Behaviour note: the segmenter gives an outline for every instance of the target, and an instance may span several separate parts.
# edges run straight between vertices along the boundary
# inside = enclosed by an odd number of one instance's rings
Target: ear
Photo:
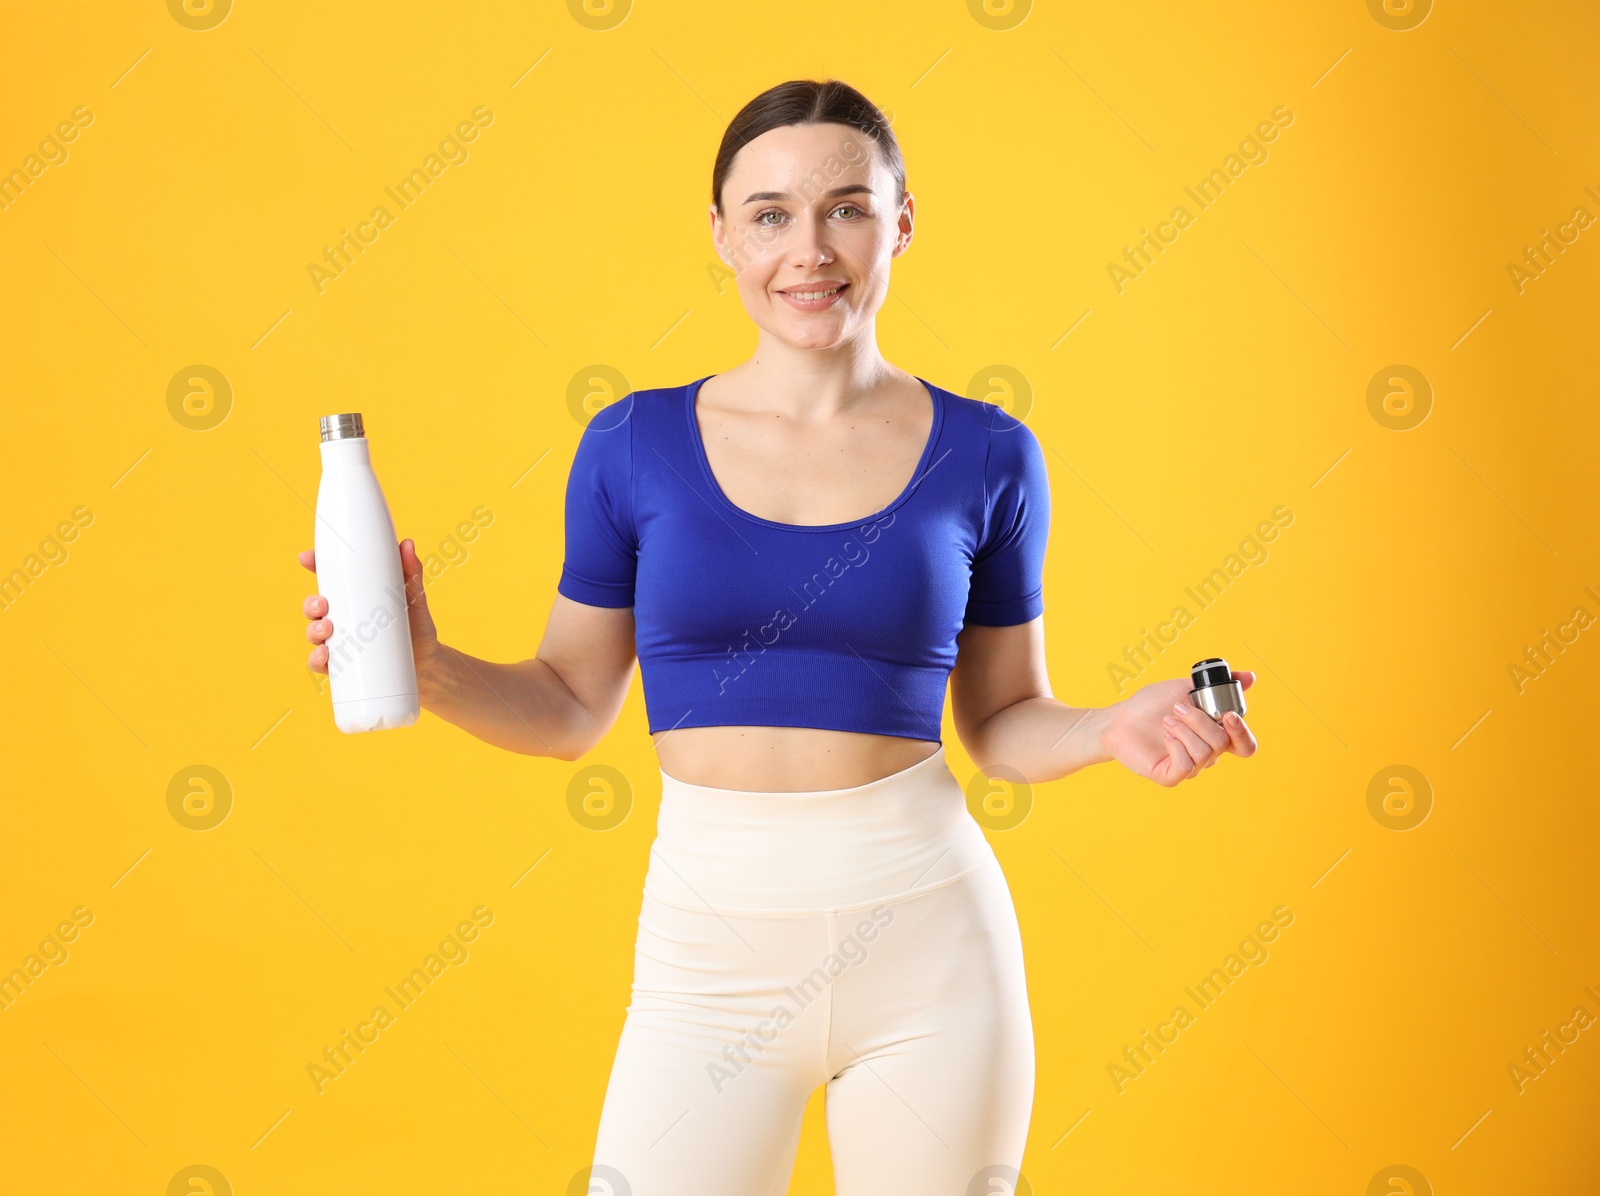
[[[710,204],[708,208],[708,214],[714,247],[718,257],[725,266],[727,263],[726,240],[725,229],[722,221],[717,212],[715,204]]]
[[[913,236],[915,203],[913,194],[908,191],[897,219],[897,242],[892,256],[898,256],[908,249]]]

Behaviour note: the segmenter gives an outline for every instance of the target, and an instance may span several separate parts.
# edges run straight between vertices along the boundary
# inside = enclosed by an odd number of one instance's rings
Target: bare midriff
[[[931,740],[801,727],[745,726],[683,727],[652,735],[662,770],[673,778],[694,785],[762,792],[830,790],[864,785],[907,768],[933,754],[941,745]]]

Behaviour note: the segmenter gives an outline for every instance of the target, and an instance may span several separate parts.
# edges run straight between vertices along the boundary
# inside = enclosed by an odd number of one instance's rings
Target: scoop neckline
[[[945,411],[945,404],[941,390],[919,376],[913,375],[927,389],[933,409],[933,416],[927,440],[911,478],[898,496],[885,506],[867,515],[841,522],[822,525],[801,525],[769,520],[753,514],[734,504],[723,491],[710,466],[696,416],[696,399],[703,383],[716,375],[707,375],[689,384],[686,390],[685,413],[687,418],[689,439],[703,476],[716,500],[727,510],[752,523],[780,530],[802,532],[834,532],[857,527],[875,520],[895,510],[910,498],[927,474],[928,465],[940,438]]]

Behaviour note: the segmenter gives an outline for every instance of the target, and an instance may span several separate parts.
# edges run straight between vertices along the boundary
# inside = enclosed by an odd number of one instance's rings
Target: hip
[[[661,805],[645,883],[645,896],[658,903],[687,909],[759,913],[812,913],[864,906],[913,895],[951,882],[994,859],[940,746],[930,755],[894,773],[865,784],[835,789],[788,791],[726,789],[690,784],[663,772]]]

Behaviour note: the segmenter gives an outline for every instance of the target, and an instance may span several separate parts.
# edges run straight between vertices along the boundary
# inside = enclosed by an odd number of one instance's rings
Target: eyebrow
[[[872,188],[864,184],[853,184],[839,187],[824,193],[823,198],[834,198],[846,195],[862,193],[872,194]],[[755,202],[773,200],[784,200],[792,198],[787,192],[764,191],[753,193],[743,202],[747,204]]]

